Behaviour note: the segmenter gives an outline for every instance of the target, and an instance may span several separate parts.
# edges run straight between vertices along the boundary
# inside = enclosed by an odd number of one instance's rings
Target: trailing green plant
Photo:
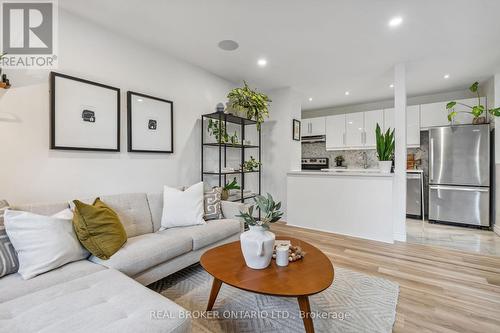
[[[276,203],[271,195],[267,192],[267,197],[259,195],[254,198],[255,205],[251,205],[246,211],[240,211],[240,215],[237,215],[237,217],[241,217],[248,225],[253,226],[261,226],[266,229],[270,229],[270,224],[279,221],[283,214],[280,210],[281,206],[281,202]],[[256,208],[260,209],[261,216],[260,220],[253,216],[254,210]]]
[[[266,117],[269,117],[269,106],[272,101],[267,95],[250,88],[245,80],[244,82],[243,80],[244,86],[240,88],[235,88],[230,91],[227,96],[229,100],[229,106],[234,109],[241,112],[245,112],[247,119],[252,119],[256,121],[259,130]]]
[[[242,166],[243,170],[246,171],[256,171],[262,164],[258,161],[252,156],[250,156],[250,159],[244,162]]]
[[[394,155],[395,144],[394,135],[394,129],[388,128],[385,134],[383,134],[379,125],[377,122],[376,131],[376,146],[378,158],[381,161],[391,161]]]
[[[480,117],[486,110],[485,106],[481,104],[481,101],[479,93],[479,82],[475,81],[469,88],[469,90],[477,95],[478,103],[477,105],[471,106],[460,102],[452,101],[448,102],[445,109],[449,110],[448,117],[448,121],[452,121],[455,116],[459,113],[465,113],[472,114],[475,120]],[[500,107],[496,108],[487,110],[492,116],[496,117],[500,117]],[[464,106],[470,109],[472,111],[455,111],[454,109],[457,104]]]
[[[232,181],[225,184],[223,188],[223,190],[227,190],[227,191],[231,190],[240,189],[242,188],[237,184],[236,176]]]
[[[224,143],[229,142],[229,136],[227,133],[226,127],[224,123],[218,120],[215,120],[209,119],[208,125],[208,129],[207,127],[208,132],[211,136],[215,136],[216,141],[219,143]]]

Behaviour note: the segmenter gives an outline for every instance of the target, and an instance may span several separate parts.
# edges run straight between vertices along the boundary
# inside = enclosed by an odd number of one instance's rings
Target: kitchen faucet
[[[367,154],[364,150],[362,153],[363,163],[363,168],[366,169],[368,168],[368,159]]]

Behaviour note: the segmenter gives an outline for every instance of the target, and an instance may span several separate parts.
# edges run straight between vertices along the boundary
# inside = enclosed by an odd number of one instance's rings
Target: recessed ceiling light
[[[267,64],[267,60],[262,58],[258,60],[257,64],[261,67],[265,67]]]
[[[390,84],[389,86],[390,88],[394,88],[394,84]]]
[[[391,27],[396,27],[400,25],[403,21],[402,17],[398,16],[397,17],[393,17],[389,22],[388,25]]]
[[[347,96],[351,94],[350,93],[349,91],[345,91],[345,95]]]
[[[450,77],[450,75],[449,74],[445,74],[443,77],[445,78],[443,79],[449,79]]]
[[[309,97],[308,101],[309,100],[310,103],[313,99],[312,97]]]
[[[143,99],[139,98],[138,97],[137,102],[143,102]]]
[[[232,40],[223,40],[218,43],[219,48],[226,51],[233,51],[237,49],[238,49],[239,45],[236,41]]]

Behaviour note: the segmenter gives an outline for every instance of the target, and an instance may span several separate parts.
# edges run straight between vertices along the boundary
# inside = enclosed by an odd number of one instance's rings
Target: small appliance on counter
[[[319,158],[302,158],[301,162],[301,166],[302,170],[315,170],[319,171],[323,169],[329,168],[329,159],[325,157],[321,157]]]

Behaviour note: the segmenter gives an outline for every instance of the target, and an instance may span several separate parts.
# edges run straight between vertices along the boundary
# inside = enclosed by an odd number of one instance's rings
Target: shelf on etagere
[[[228,201],[235,202],[240,201],[243,199],[240,197],[238,198],[228,198],[227,202]],[[252,194],[254,195],[245,196],[244,195],[243,200],[255,198],[258,195],[256,194]]]
[[[203,172],[203,174],[208,175],[227,175],[236,174],[240,174],[243,172],[242,171],[238,171],[224,172],[210,171],[208,172]],[[249,173],[259,173],[259,170],[256,170],[252,171],[243,171],[244,174]]]
[[[254,120],[249,119],[237,116],[230,114],[215,112],[214,113],[202,115],[204,117],[217,120],[221,119],[223,121],[240,125],[243,123],[245,125],[256,124],[256,121]]]
[[[257,145],[244,145],[240,144],[222,143],[205,143],[202,145],[206,146],[210,146],[217,147],[222,146],[220,147],[235,148],[259,148],[259,146]]]

